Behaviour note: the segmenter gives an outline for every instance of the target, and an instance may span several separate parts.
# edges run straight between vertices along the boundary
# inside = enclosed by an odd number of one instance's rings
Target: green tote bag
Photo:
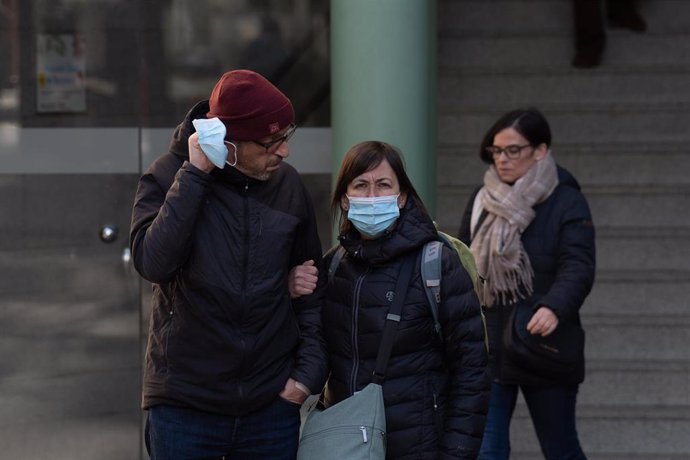
[[[386,431],[385,410],[382,385],[401,317],[402,307],[412,273],[412,269],[415,258],[410,256],[403,261],[394,291],[395,295],[388,313],[384,328],[371,383],[367,384],[362,390],[324,410],[315,409],[308,416],[303,427],[296,460],[385,460],[386,446]]]
[[[370,383],[362,390],[325,410],[314,409],[308,416],[303,428],[297,458],[299,460],[346,460],[385,459],[385,435],[386,429],[384,403],[381,384]]]

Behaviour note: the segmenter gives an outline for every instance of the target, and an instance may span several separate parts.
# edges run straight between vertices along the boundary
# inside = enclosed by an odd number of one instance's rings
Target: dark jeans
[[[547,460],[587,460],[580,446],[575,424],[575,409],[578,386],[520,386],[526,402],[544,455]],[[479,460],[507,460],[510,455],[509,429],[518,394],[518,385],[506,385],[493,382],[491,389],[490,406],[479,456]]]
[[[300,424],[300,407],[278,397],[271,404],[253,413],[239,417],[226,416],[197,411],[193,409],[162,405],[151,407],[148,412],[145,436],[147,449],[152,460],[180,460],[203,459],[250,460],[257,459],[294,460],[296,456]]]

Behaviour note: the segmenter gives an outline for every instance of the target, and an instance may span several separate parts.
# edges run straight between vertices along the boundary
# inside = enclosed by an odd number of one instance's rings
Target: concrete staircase
[[[579,392],[578,431],[588,459],[690,459],[690,4],[687,0],[637,0],[649,28],[645,35],[610,28],[602,65],[594,69],[575,69],[570,66],[573,50],[571,2],[567,0],[439,0],[439,83],[438,222],[442,229],[455,235],[469,192],[480,183],[485,166],[477,159],[480,139],[497,117],[510,109],[533,105],[543,110],[553,129],[553,156],[578,178],[589,201],[597,230],[597,279],[582,311],[587,337],[587,377]],[[520,401],[512,428],[513,459],[542,459],[526,408]]]

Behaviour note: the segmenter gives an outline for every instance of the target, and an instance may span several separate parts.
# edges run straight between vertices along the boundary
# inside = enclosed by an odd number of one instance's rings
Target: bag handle
[[[416,257],[408,255],[403,262],[400,271],[395,287],[393,302],[389,310],[383,332],[381,345],[378,352],[375,370],[373,373],[373,382],[381,385],[384,381],[389,359],[391,354],[395,337],[401,318],[402,307],[404,302],[411,277],[413,267]]]

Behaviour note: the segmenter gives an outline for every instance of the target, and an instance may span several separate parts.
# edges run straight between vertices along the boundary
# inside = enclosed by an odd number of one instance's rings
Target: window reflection
[[[207,97],[220,74],[234,68],[249,68],[265,75],[293,100],[300,126],[328,126],[330,122],[330,102],[328,38],[328,0],[148,0],[144,2],[127,0],[0,0],[0,111],[4,119],[13,118],[26,127],[65,126],[123,126],[168,127],[178,123],[192,104]],[[85,62],[86,110],[74,113],[40,113],[37,91],[37,47],[39,35],[70,34],[83,36],[86,56]]]

